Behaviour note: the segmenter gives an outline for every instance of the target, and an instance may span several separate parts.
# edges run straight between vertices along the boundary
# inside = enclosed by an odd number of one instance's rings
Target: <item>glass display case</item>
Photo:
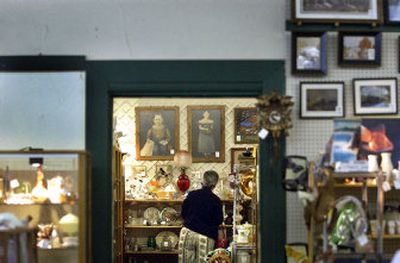
[[[83,151],[0,151],[0,215],[14,217],[24,222],[28,228],[36,230],[36,255],[38,263],[55,262],[61,263],[66,262],[90,262],[90,234],[88,208],[90,200],[88,178],[88,154]],[[4,221],[0,221],[0,226],[5,227]]]

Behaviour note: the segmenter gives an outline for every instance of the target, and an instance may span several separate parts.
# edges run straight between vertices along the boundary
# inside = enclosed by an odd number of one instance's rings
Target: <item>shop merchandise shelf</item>
[[[165,251],[161,250],[141,250],[137,251],[125,251],[126,254],[141,255],[158,254],[163,254],[178,255],[178,250]]]

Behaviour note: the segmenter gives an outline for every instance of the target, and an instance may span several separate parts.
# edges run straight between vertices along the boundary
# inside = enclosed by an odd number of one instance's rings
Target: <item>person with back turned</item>
[[[181,214],[184,221],[184,224],[180,234],[179,247],[179,263],[202,263],[206,262],[206,257],[208,252],[214,249],[214,245],[218,237],[218,228],[223,220],[222,206],[220,198],[212,192],[218,182],[219,178],[218,173],[212,170],[204,172],[202,187],[201,189],[190,192],[187,197],[183,202]]]

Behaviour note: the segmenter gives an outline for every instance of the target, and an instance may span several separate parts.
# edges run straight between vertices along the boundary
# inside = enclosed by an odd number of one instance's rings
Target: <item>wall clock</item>
[[[264,95],[258,98],[258,102],[256,105],[258,109],[259,113],[259,117],[260,127],[265,129],[269,131],[272,135],[274,143],[274,146],[277,146],[278,138],[282,135],[288,135],[288,130],[292,127],[291,116],[290,116],[293,104],[294,104],[291,100],[292,96],[284,96],[280,95],[274,90],[271,95]]]

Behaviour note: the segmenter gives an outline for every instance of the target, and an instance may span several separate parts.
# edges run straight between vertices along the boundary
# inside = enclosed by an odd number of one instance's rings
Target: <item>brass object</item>
[[[254,176],[255,176],[253,171],[249,169],[250,170],[246,170],[240,177],[240,181],[239,183],[241,191],[247,196],[251,198],[254,193]]]

